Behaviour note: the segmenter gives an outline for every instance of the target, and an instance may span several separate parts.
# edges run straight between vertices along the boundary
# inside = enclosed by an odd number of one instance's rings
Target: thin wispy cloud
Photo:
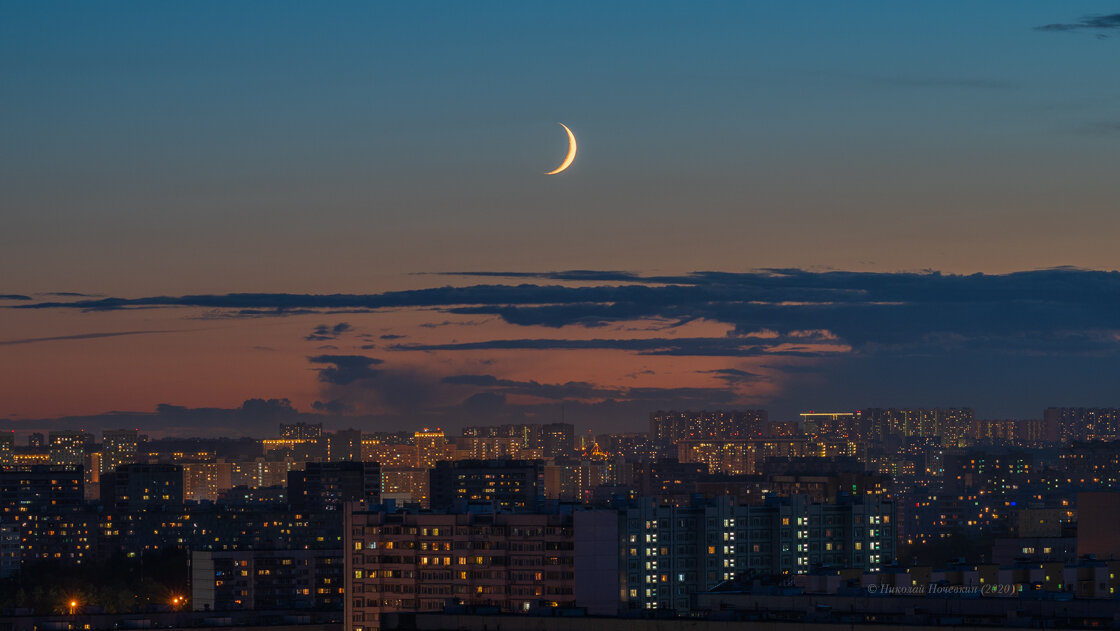
[[[69,291],[55,291],[51,292],[44,292],[38,295],[54,297],[73,298],[81,298],[102,297],[104,294],[94,294]]]
[[[74,334],[72,335],[15,339],[7,340],[0,340],[0,346],[30,344],[49,342],[83,340],[129,336],[174,333],[187,332],[186,328],[176,330],[145,330],[110,332]]]
[[[1052,32],[1091,31],[1100,34],[1104,31],[1111,31],[1120,30],[1120,13],[1115,14],[1085,16],[1074,22],[1068,23],[1056,23],[1039,26],[1034,30]]]
[[[312,332],[304,338],[307,341],[318,341],[335,340],[345,333],[352,331],[353,327],[348,322],[342,322],[332,326],[332,325],[323,324],[316,326]]]
[[[725,337],[721,338],[672,338],[608,339],[573,340],[569,339],[497,339],[478,342],[414,345],[395,345],[387,348],[396,351],[471,351],[524,350],[542,351],[549,350],[617,350],[633,352],[640,355],[667,356],[750,357],[768,355],[818,356],[847,349],[836,348],[831,351],[824,348],[800,348],[784,350],[773,340],[752,343],[741,338]]]

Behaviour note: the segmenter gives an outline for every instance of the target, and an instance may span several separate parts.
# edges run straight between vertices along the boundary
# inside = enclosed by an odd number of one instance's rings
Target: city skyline
[[[1120,133],[1120,15],[1117,6],[1027,2],[587,2],[541,3],[71,2],[0,4],[0,630],[21,631],[145,628],[333,631],[646,630],[745,628],[1120,628],[1120,394],[1120,265],[1115,254]]]

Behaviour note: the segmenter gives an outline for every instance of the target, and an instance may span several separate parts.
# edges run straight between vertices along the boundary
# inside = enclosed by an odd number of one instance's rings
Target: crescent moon
[[[567,133],[569,141],[569,147],[568,152],[563,162],[553,171],[546,173],[546,175],[553,175],[558,174],[566,170],[574,161],[577,150],[577,143],[574,135],[568,127],[562,123],[558,123]]]

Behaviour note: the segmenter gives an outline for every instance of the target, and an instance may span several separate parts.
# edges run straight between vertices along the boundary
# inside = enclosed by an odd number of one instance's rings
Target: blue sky
[[[1120,155],[1120,22],[1116,3],[982,2],[916,3],[368,3],[108,3],[0,4],[0,221],[0,295],[71,291],[130,298],[237,292],[370,293],[473,282],[416,273],[479,271],[625,270],[645,275],[788,268],[889,273],[930,269],[959,274],[1001,273],[1061,266],[1115,270],[1116,164]],[[44,311],[34,319],[0,309],[8,340],[64,337],[125,330],[181,328],[174,318]],[[29,386],[58,385],[52,366],[92,350],[114,367],[147,356],[134,337],[56,341]],[[90,399],[75,395],[75,405],[43,415],[151,405],[131,396]],[[581,151],[569,172],[546,178],[566,149],[560,121],[573,128]],[[290,360],[312,377],[296,401],[313,401],[317,385],[301,350]],[[171,403],[229,405],[238,396],[232,389],[217,399]],[[8,374],[26,370],[24,357],[0,362]],[[32,417],[41,404],[29,399],[14,411]],[[93,390],[80,371],[63,381]],[[501,377],[531,381],[523,366]]]

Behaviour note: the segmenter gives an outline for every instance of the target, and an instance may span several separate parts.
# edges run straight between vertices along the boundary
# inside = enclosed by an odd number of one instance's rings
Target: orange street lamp
[[[76,608],[78,604],[76,600],[71,600],[69,603],[69,611],[70,615],[74,615],[75,613]]]

